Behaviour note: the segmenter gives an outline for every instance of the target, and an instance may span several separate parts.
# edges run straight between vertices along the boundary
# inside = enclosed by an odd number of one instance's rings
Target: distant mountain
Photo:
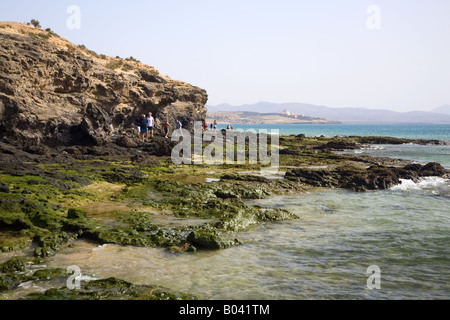
[[[432,112],[444,114],[446,114],[450,115],[450,105],[447,104],[432,110]]]
[[[246,111],[264,113],[269,113],[280,112],[286,109],[293,113],[302,114],[306,116],[323,118],[332,121],[338,121],[348,123],[423,123],[450,124],[450,114],[420,111],[406,112],[398,112],[387,110],[380,110],[360,108],[333,108],[301,103],[285,103],[281,104],[266,102],[261,102],[254,104],[247,104],[239,106],[234,106],[227,104],[222,104],[215,106],[206,106],[209,112],[226,111],[236,112],[239,111]]]

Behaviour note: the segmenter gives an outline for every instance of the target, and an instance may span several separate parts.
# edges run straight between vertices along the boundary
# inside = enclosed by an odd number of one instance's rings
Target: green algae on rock
[[[25,259],[16,257],[0,265],[0,273],[12,273],[18,271],[24,271],[28,262]]]
[[[192,231],[187,238],[187,241],[193,245],[198,248],[218,250],[219,249],[224,249],[240,244],[239,240],[235,239],[226,239],[221,236],[216,230],[198,230],[196,231]]]
[[[181,292],[175,292],[165,288],[147,285],[136,285],[120,279],[112,278],[106,278],[108,279],[94,280],[87,283],[82,282],[81,288],[78,290],[65,288],[47,290],[43,293],[34,293],[27,296],[28,300],[199,300],[199,296]]]
[[[343,187],[358,190],[358,181],[383,187],[395,182],[398,176],[414,178],[429,174],[446,175],[448,171],[436,164],[422,166],[395,160],[334,154],[335,149],[359,147],[361,143],[357,138],[300,138],[295,137],[281,137],[280,163],[287,174],[280,179],[272,179],[252,173],[257,169],[249,165],[229,166],[176,166],[170,163],[170,158],[147,158],[144,151],[139,155],[100,157],[101,148],[84,158],[76,147],[60,163],[53,163],[44,155],[40,163],[38,153],[26,156],[27,161],[13,165],[0,173],[0,235],[0,247],[2,251],[14,251],[28,246],[33,248],[35,257],[43,259],[56,254],[65,246],[77,244],[77,239],[87,239],[99,244],[111,243],[126,246],[142,246],[163,247],[174,253],[193,252],[200,250],[220,250],[240,245],[239,232],[257,224],[299,218],[294,214],[285,210],[268,208],[251,205],[253,199],[262,199],[275,195],[301,193],[316,186]],[[83,286],[81,292],[74,292],[66,288],[54,289],[27,298],[34,299],[173,299],[194,297],[156,289],[150,286],[141,287],[117,280],[93,282]],[[28,265],[33,262],[26,260],[13,260],[1,266],[5,271],[0,274],[0,291],[13,290],[26,281],[44,281],[67,276],[63,270],[42,269],[31,275]],[[13,153],[0,142],[0,152]],[[14,154],[21,160],[23,152]],[[94,214],[90,207],[95,207],[98,212]],[[205,177],[215,178],[208,182]],[[167,219],[178,223],[169,224]]]

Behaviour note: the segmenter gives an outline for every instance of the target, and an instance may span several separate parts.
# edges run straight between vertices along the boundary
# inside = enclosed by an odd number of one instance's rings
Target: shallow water
[[[399,145],[374,145],[361,149],[338,152],[336,153],[345,154],[364,155],[382,157],[388,157],[409,160],[424,164],[430,162],[437,162],[446,168],[450,169],[450,145],[428,145],[406,144]]]
[[[78,264],[84,274],[100,278],[113,276],[136,283],[160,285],[171,289],[195,293],[207,299],[281,299],[286,300],[311,299],[450,299],[450,181],[442,179],[434,181],[429,180],[417,185],[407,182],[390,190],[362,193],[339,190],[321,190],[296,197],[281,197],[254,201],[250,203],[288,209],[297,214],[299,219],[291,221],[265,224],[237,235],[245,244],[227,250],[201,252],[194,254],[172,254],[163,249],[126,247],[111,245],[98,246],[82,241],[74,248],[68,248],[49,260],[49,267],[65,267]],[[367,267],[377,265],[381,270],[381,289],[372,291],[367,288]]]
[[[162,176],[161,179],[164,180],[164,179],[178,182],[183,183],[210,183],[220,181],[220,179],[214,178],[206,177],[191,175],[165,175],[167,176]]]
[[[406,180],[389,190],[360,193],[342,190],[319,189],[315,192],[294,196],[256,200],[248,203],[288,209],[299,216],[296,220],[260,225],[235,236],[244,243],[239,246],[219,251],[205,251],[194,254],[171,253],[164,249],[128,247],[113,245],[99,246],[89,242],[77,240],[73,248],[67,247],[46,261],[49,267],[67,268],[72,265],[79,266],[84,276],[95,278],[117,277],[134,283],[158,285],[171,289],[197,294],[206,299],[279,299],[288,300],[311,299],[450,299],[450,180],[430,177],[416,183]],[[370,155],[398,157],[423,163],[437,161],[450,169],[449,146],[396,145],[392,146],[373,146],[365,150],[349,151],[366,153]],[[381,271],[381,290],[369,290],[367,286],[367,267],[377,264]],[[34,283],[20,289],[4,299],[15,299],[30,292],[46,290],[50,285]],[[161,219],[171,218],[161,213]]]

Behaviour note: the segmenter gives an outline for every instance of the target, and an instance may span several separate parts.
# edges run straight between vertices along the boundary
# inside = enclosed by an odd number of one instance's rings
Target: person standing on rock
[[[169,129],[171,126],[169,122],[168,121],[167,119],[166,121],[163,125],[164,130],[165,134],[165,138],[168,138],[169,133]]]
[[[147,120],[148,131],[147,132],[147,139],[149,139],[151,133],[151,138],[154,138],[154,121],[155,123],[153,116],[152,118],[152,113],[150,112],[146,120]]]
[[[140,122],[140,132],[142,140],[144,143],[148,132],[148,123],[145,115],[144,113],[141,117]]]
[[[135,122],[135,129],[136,127],[138,137],[142,136],[141,135],[141,129],[140,125],[141,119],[140,117],[137,117],[134,122]]]
[[[176,125],[176,129],[179,130],[181,136],[183,136],[182,127],[183,127],[181,121],[177,120]]]

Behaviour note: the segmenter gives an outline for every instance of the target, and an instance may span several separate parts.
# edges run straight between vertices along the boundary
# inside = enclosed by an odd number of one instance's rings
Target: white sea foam
[[[381,145],[372,145],[370,146],[362,149],[371,150],[384,150],[385,148],[385,146]]]
[[[433,194],[446,196],[450,195],[450,179],[446,179],[439,177],[425,177],[416,182],[412,180],[406,179],[401,179],[401,184],[398,185],[391,188],[391,190],[411,191],[416,190],[420,190],[430,192]]]
[[[96,251],[101,250],[108,246],[108,244],[103,244],[105,245],[100,245],[97,247],[91,250]]]
[[[88,275],[82,275],[75,277],[76,280],[88,282],[92,281],[99,280],[99,278]]]

